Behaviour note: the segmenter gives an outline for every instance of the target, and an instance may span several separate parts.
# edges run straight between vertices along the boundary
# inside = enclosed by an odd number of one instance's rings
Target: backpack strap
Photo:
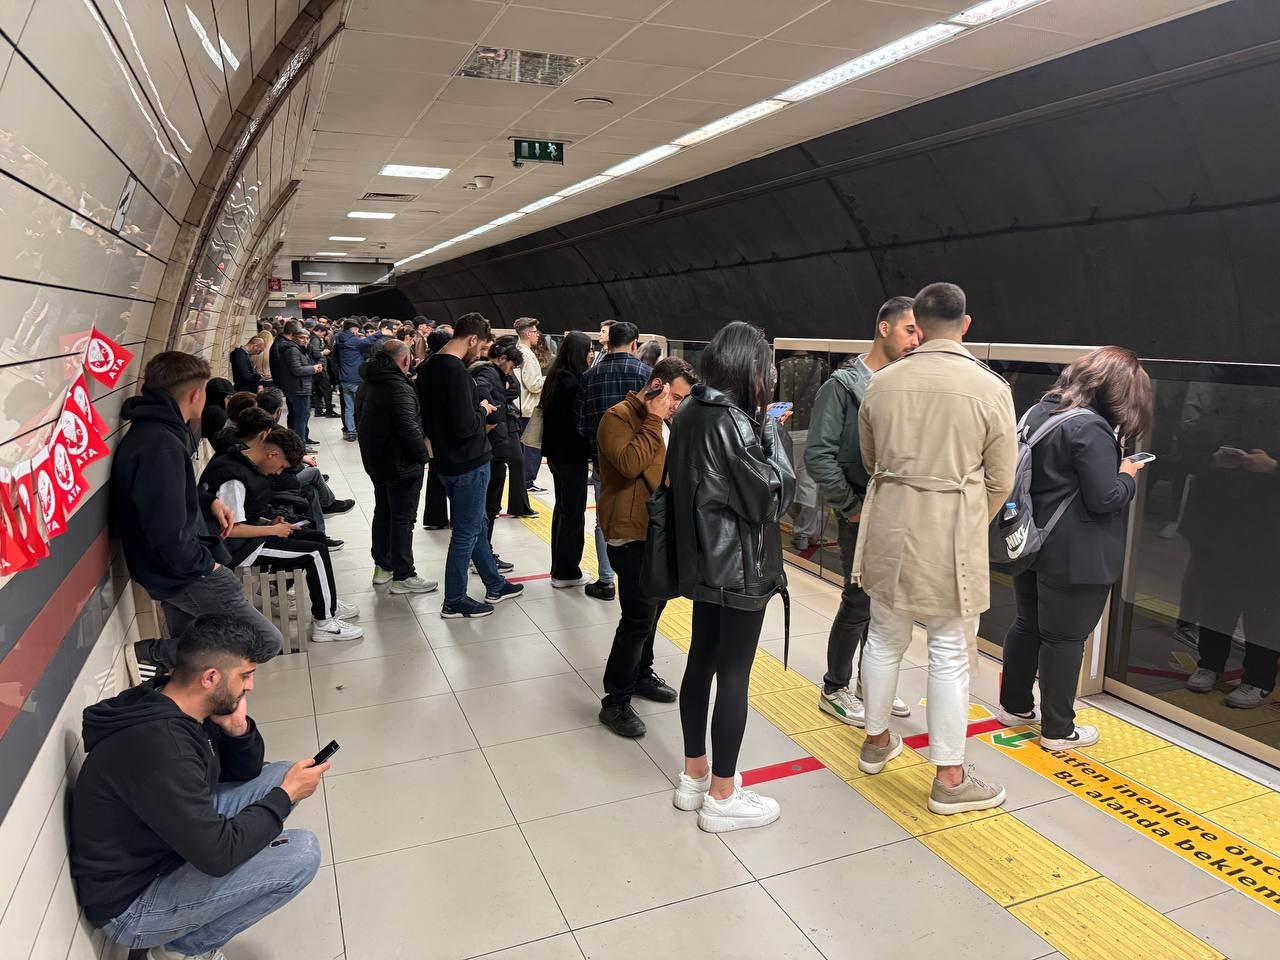
[[[1074,408],[1065,412],[1050,416],[1026,441],[1029,447],[1033,447],[1068,421],[1083,416],[1098,416],[1092,410],[1085,408]],[[1026,422],[1033,407],[1024,416],[1018,427],[1020,435],[1026,430]]]

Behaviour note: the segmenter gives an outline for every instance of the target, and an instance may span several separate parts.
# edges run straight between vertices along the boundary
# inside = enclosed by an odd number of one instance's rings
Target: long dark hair
[[[1090,352],[1073,363],[1062,373],[1050,393],[1060,395],[1059,409],[1092,408],[1102,415],[1117,431],[1122,444],[1134,443],[1149,430],[1153,415],[1153,395],[1149,376],[1132,350],[1119,346],[1106,346]]]
[[[738,320],[726,325],[713,338],[699,358],[699,372],[705,384],[723,393],[759,425],[761,413],[772,397],[775,379],[772,350],[761,328]]]
[[[547,373],[539,405],[543,410],[547,409],[561,379],[560,375],[561,371],[568,371],[576,378],[580,378],[587,368],[587,362],[591,347],[591,340],[586,334],[579,331],[572,331],[567,333]]]

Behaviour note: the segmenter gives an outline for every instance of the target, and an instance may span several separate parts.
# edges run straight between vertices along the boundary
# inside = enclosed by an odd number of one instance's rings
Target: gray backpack
[[[1002,572],[1015,575],[1029,568],[1049,535],[1079,493],[1079,489],[1063,501],[1042,528],[1036,524],[1031,494],[1032,478],[1032,454],[1035,446],[1068,421],[1083,416],[1098,416],[1090,409],[1076,408],[1051,416],[1033,434],[1029,434],[1027,421],[1035,407],[1031,407],[1018,423],[1018,456],[1013,487],[1006,504],[991,522],[989,528],[989,554],[991,566]]]

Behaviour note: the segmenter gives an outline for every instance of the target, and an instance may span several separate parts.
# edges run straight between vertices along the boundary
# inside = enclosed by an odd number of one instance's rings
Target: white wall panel
[[[0,452],[16,439],[20,439],[54,421],[58,416],[66,386],[80,371],[79,363],[66,358],[53,358],[0,367]],[[114,389],[109,389],[88,377],[91,396],[100,415],[108,422],[109,430],[113,432],[118,425],[112,418],[117,418],[124,396],[120,393],[141,374],[140,357],[135,357],[123,378]],[[141,343],[129,348],[136,354],[141,354]],[[8,466],[24,457],[18,456],[2,465]]]
[[[4,318],[0,328],[0,363],[10,364],[62,355],[74,349],[94,326],[122,344],[144,340],[153,306],[152,301],[139,301],[96,293],[90,293],[0,279],[0,317]]]
[[[239,105],[251,85],[255,72],[251,48],[247,0],[215,0],[213,7],[219,35],[219,49],[225,47],[239,63],[238,68],[224,62],[224,72],[229,90],[233,109]]]
[[[213,142],[217,142],[230,119],[232,107],[229,101],[225,73],[234,71],[220,44],[210,0],[171,0],[168,4],[170,20],[186,63],[186,70],[203,118],[206,131]],[[231,56],[239,65],[236,69],[248,69],[247,62],[242,62],[232,51]],[[158,5],[155,0],[148,2]]]
[[[263,70],[276,44],[275,31],[275,10],[272,0],[248,0],[248,17],[251,35],[251,47],[253,54],[253,68],[256,74]]]
[[[11,39],[16,41],[20,35],[23,29],[34,0],[0,0],[0,29]]]

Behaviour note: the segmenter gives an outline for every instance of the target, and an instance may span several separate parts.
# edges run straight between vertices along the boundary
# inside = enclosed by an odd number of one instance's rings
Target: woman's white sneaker
[[[698,820],[698,827],[705,832],[718,834],[739,830],[763,827],[777,820],[780,814],[780,805],[776,800],[758,795],[753,791],[736,786],[734,793],[723,800],[717,800],[707,793],[701,807]]]
[[[695,779],[682,772],[673,796],[673,805],[678,809],[688,812],[696,811],[701,808],[711,784],[711,776],[710,771],[703,779]],[[735,773],[734,779],[735,787],[741,787],[742,783],[741,773]]]
[[[586,585],[592,583],[594,579],[587,574],[575,579],[551,579],[551,587],[558,589],[562,589]]]
[[[1042,748],[1053,751],[1068,750],[1095,745],[1101,739],[1097,727],[1086,725],[1075,725],[1072,736],[1064,738],[1046,738],[1042,735],[1039,742]]]
[[[314,623],[311,638],[313,642],[325,642],[345,640],[354,640],[363,637],[363,629],[357,625],[347,623],[339,618],[336,617]]]
[[[358,618],[360,612],[358,606],[341,600],[337,600],[335,610],[335,618],[342,620],[353,620]]]

